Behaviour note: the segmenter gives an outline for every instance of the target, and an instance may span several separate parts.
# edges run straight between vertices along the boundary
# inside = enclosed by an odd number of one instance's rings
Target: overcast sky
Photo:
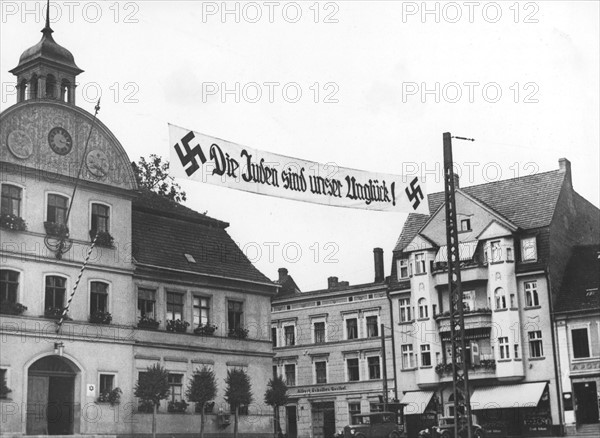
[[[571,160],[575,190],[599,206],[599,1],[489,2],[418,2],[200,2],[148,1],[52,2],[50,12],[55,40],[73,53],[78,66],[86,71],[78,77],[77,104],[91,113],[99,93],[103,94],[100,118],[122,143],[131,160],[154,153],[169,157],[168,123],[265,151],[346,167],[394,174],[427,173],[428,193],[441,191],[442,133],[476,138],[475,143],[454,141],[454,158],[462,174],[462,186],[557,169],[560,156]],[[275,280],[278,267],[287,267],[303,291],[325,288],[327,277],[334,275],[353,284],[373,281],[373,247],[383,247],[387,276],[391,266],[391,253],[407,215],[329,207],[261,196],[189,181],[179,181],[188,194],[187,206],[230,223],[229,232],[264,274]],[[46,3],[3,1],[0,36],[2,110],[16,102],[10,70],[17,65],[21,52],[40,41]]]

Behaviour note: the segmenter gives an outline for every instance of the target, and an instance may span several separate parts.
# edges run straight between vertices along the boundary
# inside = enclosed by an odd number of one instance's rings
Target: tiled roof
[[[247,258],[226,231],[227,223],[209,217],[169,200],[147,194],[134,201],[132,215],[133,253],[136,263],[224,277],[234,279],[247,280],[266,283],[272,283]],[[196,263],[188,261],[185,254],[191,255]]]
[[[566,173],[560,169],[543,173],[467,187],[461,187],[459,190],[476,199],[495,212],[516,225],[522,229],[530,229],[544,227],[550,224]],[[429,216],[410,214],[405,223],[403,229],[395,247],[394,251],[401,251],[413,239],[429,218]],[[431,215],[444,203],[444,192],[438,192],[428,195],[429,206]]]
[[[555,313],[578,310],[600,309],[600,292],[598,289],[600,285],[600,260],[597,258],[600,250],[600,245],[575,246],[573,252],[566,269],[565,274],[555,308]]]

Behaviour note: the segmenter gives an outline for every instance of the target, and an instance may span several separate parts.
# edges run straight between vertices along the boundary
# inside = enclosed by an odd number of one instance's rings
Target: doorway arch
[[[80,395],[76,388],[80,387],[80,378],[81,370],[74,362],[65,357],[57,355],[49,355],[38,359],[29,366],[27,373],[27,413],[26,434],[31,435],[70,435],[79,431],[79,401]]]

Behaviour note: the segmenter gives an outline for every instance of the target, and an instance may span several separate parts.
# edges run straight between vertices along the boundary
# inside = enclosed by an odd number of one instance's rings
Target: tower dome
[[[71,52],[57,43],[55,41],[52,36],[53,30],[47,25],[42,31],[43,35],[40,41],[35,45],[25,50],[20,57],[18,66],[11,71],[17,70],[29,63],[38,60],[43,60],[60,64],[63,67],[78,71],[80,73],[83,71],[75,64],[74,57]]]

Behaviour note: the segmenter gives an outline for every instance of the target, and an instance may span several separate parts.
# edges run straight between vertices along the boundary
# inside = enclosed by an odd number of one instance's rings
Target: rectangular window
[[[103,282],[91,282],[90,287],[90,314],[92,315],[98,312],[108,312],[108,284]]]
[[[99,385],[99,393],[102,394],[107,393],[113,390],[114,388],[114,382],[115,376],[111,374],[100,374]]]
[[[277,329],[276,327],[272,327],[271,329],[271,333],[272,343],[273,347],[277,347]]]
[[[237,330],[242,328],[243,304],[243,302],[233,301],[229,300],[228,303],[228,328],[231,332],[231,330]]]
[[[350,424],[357,424],[359,419],[354,416],[357,415],[361,413],[361,403],[359,402],[349,402],[348,405],[348,409],[350,420]]]
[[[369,379],[381,379],[380,360],[379,356],[375,356],[373,357],[368,357],[367,359],[368,365]]]
[[[4,302],[17,303],[17,293],[19,285],[19,272],[10,270],[6,270],[2,269],[0,272],[0,301]]]
[[[316,384],[322,384],[327,383],[326,366],[326,361],[318,361],[320,362],[315,362],[315,368]]]
[[[415,255],[415,264],[416,274],[421,274],[426,272],[426,268],[425,255],[422,253]]]
[[[285,378],[287,386],[296,386],[295,364],[287,364],[284,366]]]
[[[105,205],[93,203],[92,205],[91,228],[94,236],[98,232],[109,232],[109,207]]]
[[[357,339],[358,337],[358,331],[357,318],[350,318],[346,320],[347,339]]]
[[[537,261],[537,254],[536,237],[530,237],[521,239],[521,261]]]
[[[470,231],[471,229],[470,219],[462,219],[460,222],[460,227],[461,231]]]
[[[143,288],[138,288],[138,318],[156,319],[155,310],[155,290]]]
[[[431,355],[430,346],[429,344],[425,344],[420,346],[421,352],[421,366],[431,366]]]
[[[491,261],[494,262],[498,262],[502,260],[500,241],[494,241],[492,242],[491,243]]]
[[[576,359],[582,358],[586,358],[590,357],[589,343],[588,334],[588,328],[581,328],[579,329],[572,329],[571,332],[572,341],[573,349],[573,357]]]
[[[2,385],[8,387],[7,376],[7,369],[0,368],[0,385]],[[1,392],[0,393],[0,399],[4,399],[8,398],[8,394],[3,391]]]
[[[510,262],[514,261],[513,254],[513,249],[511,248],[506,248],[506,260]]]
[[[295,327],[293,326],[285,326],[284,329],[285,345],[287,346],[291,346],[295,345]]]
[[[315,322],[313,326],[314,328],[314,342],[317,343],[325,343],[325,322]]]
[[[510,305],[511,309],[515,309],[517,308],[516,303],[516,299],[515,294],[510,294]]]
[[[1,214],[5,215],[13,215],[18,217],[22,217],[21,216],[22,189],[19,187],[7,184],[3,184],[1,191],[1,203],[0,210]]]
[[[183,374],[168,374],[168,382],[170,390],[169,399],[173,402],[177,402],[182,400],[183,386]]]
[[[519,358],[519,344],[514,344],[514,358],[517,359]]]
[[[415,368],[415,363],[413,350],[413,346],[410,344],[405,344],[401,346],[402,362],[402,368],[404,369],[408,369]]]
[[[542,331],[532,331],[528,332],[530,355],[531,358],[536,358],[543,357]]]
[[[400,322],[407,322],[412,321],[411,317],[411,313],[410,298],[399,299],[400,318]]]
[[[463,309],[466,311],[471,311],[475,309],[475,291],[464,291],[463,294]]]
[[[537,288],[537,281],[524,282],[526,306],[529,307],[539,306],[539,298]]]
[[[179,293],[167,292],[167,320],[183,320],[183,315],[184,295]]]
[[[209,298],[203,297],[193,296],[193,324],[197,327],[201,325],[207,325],[209,322]]]
[[[360,379],[359,366],[359,359],[357,358],[350,358],[352,359],[347,359],[347,369],[348,381],[359,381]]]
[[[418,300],[418,304],[419,318],[421,319],[428,318],[428,308],[427,301],[425,298],[421,298]]]
[[[63,309],[64,304],[64,300],[66,288],[66,279],[62,277],[56,276],[46,276],[45,301],[45,310],[56,309]]]
[[[402,278],[407,278],[409,277],[408,266],[408,260],[406,259],[399,259],[398,264],[399,278],[404,279]]]
[[[68,198],[60,195],[50,194],[48,196],[47,218],[47,222],[66,225],[66,215],[68,207]]]
[[[508,340],[508,337],[500,337],[498,338],[499,342],[499,347],[500,359],[509,359],[510,357],[510,352]]]
[[[370,338],[379,336],[378,329],[378,317],[376,316],[367,316],[366,319],[367,333],[367,337],[371,337]]]

